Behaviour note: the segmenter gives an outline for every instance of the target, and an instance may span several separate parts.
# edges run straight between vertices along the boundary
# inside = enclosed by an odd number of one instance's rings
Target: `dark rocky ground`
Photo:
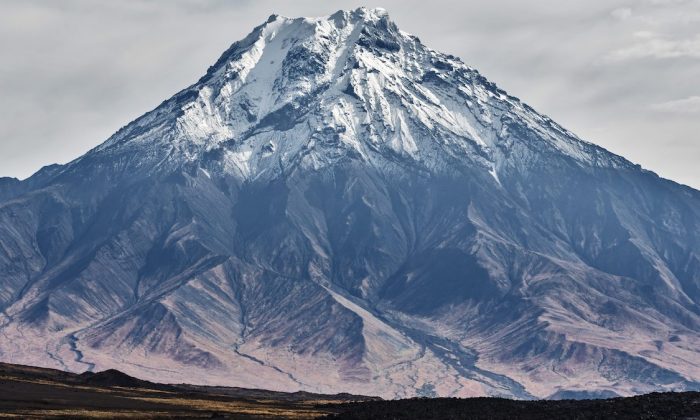
[[[700,392],[650,394],[636,397],[601,400],[521,401],[496,398],[451,399],[447,398],[388,401],[344,394],[330,396],[302,392],[288,393],[236,388],[157,384],[137,379],[115,370],[77,375],[56,370],[0,363],[0,417],[33,418],[232,418],[241,419],[274,418],[394,419],[700,419]]]
[[[682,393],[655,393],[635,397],[598,400],[520,401],[496,398],[450,399],[418,399],[387,401],[371,401],[336,405],[332,409],[341,412],[328,417],[336,419],[523,419],[700,419],[700,392],[684,392]]]

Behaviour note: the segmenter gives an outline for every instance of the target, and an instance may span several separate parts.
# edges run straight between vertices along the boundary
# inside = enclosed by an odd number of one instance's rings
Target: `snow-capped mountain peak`
[[[608,165],[628,165],[625,161],[579,139],[495,86],[457,58],[425,47],[417,38],[398,29],[384,9],[359,8],[318,18],[289,18],[273,15],[241,41],[234,43],[199,81],[123,129],[97,149],[97,153],[128,154],[146,144],[150,151],[133,160],[132,165],[144,168],[172,167],[187,162],[198,162],[209,171],[232,173],[244,178],[276,173],[297,165],[320,168],[344,158],[362,159],[378,167],[386,167],[386,160],[420,166],[429,172],[452,171],[447,162],[468,160],[482,167],[496,182],[500,182],[498,174],[514,154],[526,160],[534,149],[550,149],[582,162]],[[523,145],[523,130],[538,140]]]

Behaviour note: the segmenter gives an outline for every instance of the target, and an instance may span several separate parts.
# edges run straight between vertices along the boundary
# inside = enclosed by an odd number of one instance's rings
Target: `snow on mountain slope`
[[[0,180],[0,334],[0,360],[76,370],[115,368],[145,379],[293,390],[364,393],[393,397],[421,395],[501,395],[521,398],[573,395],[630,394],[654,390],[697,389],[700,376],[700,193],[666,180],[576,136],[502,90],[457,58],[431,50],[395,26],[383,9],[358,9],[325,17],[292,19],[273,15],[244,39],[233,44],[199,81],[115,133],[105,143],[67,165],[47,167],[26,181]]]
[[[86,157],[127,154],[136,147],[142,154],[134,164],[171,167],[198,161],[215,153],[222,154],[219,170],[246,178],[277,174],[281,169],[296,165],[318,169],[349,155],[356,155],[381,168],[387,152],[408,159],[429,170],[445,171],[444,153],[455,159],[469,158],[490,171],[495,178],[508,153],[515,153],[510,124],[513,119],[556,151],[585,163],[606,166],[627,166],[627,162],[586,143],[499,89],[457,58],[428,49],[415,37],[399,30],[382,9],[341,11],[329,17],[291,19],[274,15],[226,52],[201,80],[120,131]]]

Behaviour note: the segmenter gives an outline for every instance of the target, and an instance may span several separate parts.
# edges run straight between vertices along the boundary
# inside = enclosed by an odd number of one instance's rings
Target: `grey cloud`
[[[642,40],[633,45],[612,52],[608,57],[612,60],[622,60],[648,58],[664,59],[685,57],[700,58],[700,34],[691,39],[667,39],[661,36],[648,32],[637,32],[635,35]]]
[[[651,105],[653,110],[675,113],[679,113],[700,114],[700,96],[692,96],[686,98],[668,101]]]
[[[619,8],[615,9],[611,12],[611,16],[621,20],[625,20],[631,17],[633,12],[631,8],[627,7],[622,7],[624,8]]]

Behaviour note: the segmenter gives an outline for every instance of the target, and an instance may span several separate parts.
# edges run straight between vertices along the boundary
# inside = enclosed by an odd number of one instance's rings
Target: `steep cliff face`
[[[502,395],[520,397],[623,394],[700,387],[700,192],[668,181],[576,136],[498,88],[457,58],[428,49],[415,37],[400,31],[383,10],[357,9],[315,19],[272,16],[243,40],[233,44],[199,81],[117,132],[105,143],[67,165],[47,167],[26,181],[0,179],[0,359],[76,370],[114,367],[145,379],[280,389],[376,394],[387,397],[425,395]]]

